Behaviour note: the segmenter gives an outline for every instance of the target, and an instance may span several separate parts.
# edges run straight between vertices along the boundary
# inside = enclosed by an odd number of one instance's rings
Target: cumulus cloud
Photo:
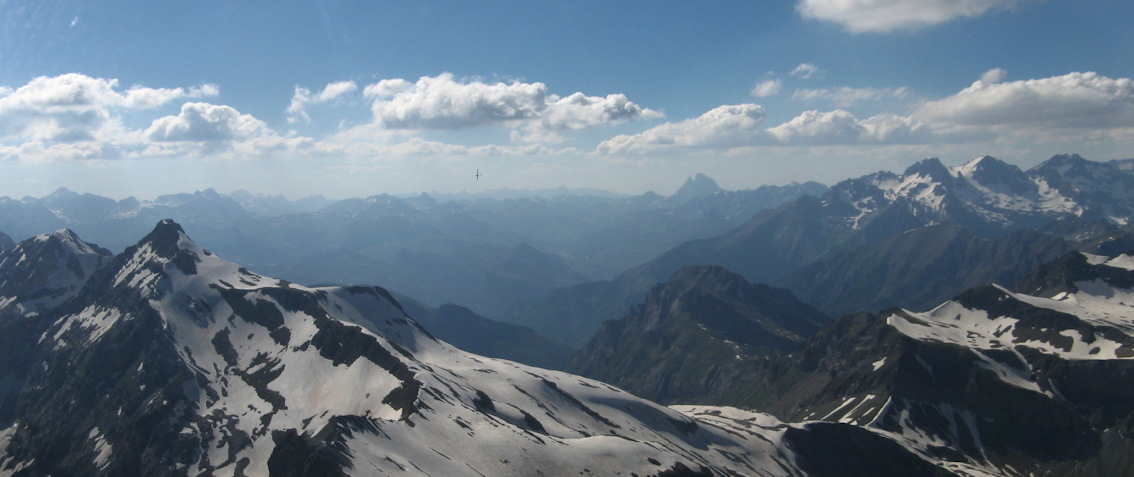
[[[677,147],[687,148],[696,147],[732,147],[759,143],[768,133],[762,128],[765,117],[765,111],[761,106],[754,104],[722,105],[696,118],[663,124],[634,135],[620,135],[603,142],[597,148],[598,152],[604,154],[636,154]]]
[[[1030,80],[994,83],[980,80],[956,94],[937,101],[926,102],[915,111],[915,117],[944,126],[1018,129],[1117,128],[1134,127],[1134,81],[1128,78],[1114,79],[1091,72],[1077,72],[1061,76]]]
[[[861,88],[839,87],[840,88],[817,89],[805,89],[795,90],[791,99],[809,101],[821,100],[829,102],[840,108],[847,108],[861,102],[869,102],[890,99],[904,99],[910,96],[910,91],[906,87],[894,88]]]
[[[167,116],[155,120],[145,133],[148,139],[160,142],[175,142],[179,141],[202,142],[240,140],[262,135],[270,131],[264,123],[250,115],[244,114],[229,106],[190,102],[183,105],[178,116]]]
[[[445,73],[435,77],[423,77],[412,83],[403,79],[387,79],[366,87],[363,94],[373,100],[371,107],[376,124],[388,129],[452,129],[500,123],[526,127],[530,129],[579,129],[607,123],[621,122],[639,118],[661,117],[660,113],[638,106],[619,93],[598,98],[577,93],[564,97],[549,94],[547,86],[542,83],[504,82],[490,83],[478,81],[463,82],[455,80],[452,74]]]
[[[797,0],[796,9],[803,17],[839,23],[850,32],[859,33],[867,32],[883,33],[942,23],[961,17],[976,17],[990,10],[1008,8],[1024,0]]]
[[[53,77],[38,77],[18,89],[0,88],[0,139],[16,141],[76,142],[94,140],[106,127],[112,127],[112,110],[140,110],[156,108],[178,99],[218,95],[218,88],[213,85],[203,85],[191,88],[147,88],[136,85],[121,91],[117,80],[90,77],[80,74],[66,74]]]
[[[287,109],[287,119],[289,123],[310,122],[310,118],[306,111],[308,105],[323,103],[335,100],[358,89],[357,83],[351,81],[342,81],[327,84],[322,91],[317,94],[304,87],[296,86],[294,95]]]
[[[999,68],[994,68],[983,73],[980,79],[983,82],[991,84],[994,83],[999,83],[1005,80],[1007,76],[1007,71],[1003,69]]]
[[[778,142],[788,144],[797,144],[820,145],[855,143],[863,136],[865,129],[853,114],[843,110],[837,110],[829,112],[821,112],[813,110],[803,113],[789,121],[768,130]]]
[[[862,121],[848,111],[840,110],[822,112],[814,110],[806,111],[793,119],[768,130],[778,145],[822,146],[827,145],[884,144],[904,144],[925,142],[935,138],[929,126],[912,118],[889,114],[877,115]]]
[[[813,64],[807,63],[802,63],[794,68],[789,74],[804,79],[809,79],[820,72],[819,67]]]
[[[756,84],[750,94],[755,97],[768,97],[777,95],[781,92],[783,84],[782,85],[782,80],[775,78],[762,81]]]
[[[578,92],[562,98],[553,95],[549,98],[550,102],[547,107],[539,116],[537,124],[542,130],[576,130],[611,123],[618,123],[640,118],[649,119],[662,117],[661,113],[640,106],[632,102],[623,94],[614,94],[603,97],[592,97]]]
[[[455,81],[451,74],[446,73],[435,77],[422,77],[415,84],[401,79],[383,81],[367,87],[363,93],[374,99],[371,107],[376,123],[391,129],[451,129],[504,121],[534,118],[547,108],[548,89],[544,84],[515,82],[508,84],[500,82],[492,84],[480,82],[463,83]]]

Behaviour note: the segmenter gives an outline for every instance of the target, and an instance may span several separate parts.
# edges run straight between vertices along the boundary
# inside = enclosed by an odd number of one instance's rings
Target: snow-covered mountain
[[[1134,217],[1134,176],[1112,163],[1089,161],[1076,154],[1055,156],[1026,172],[990,156],[982,156],[960,166],[947,167],[934,158],[924,160],[910,167],[901,175],[882,172],[842,182],[831,188],[832,195],[852,206],[853,213],[841,214],[842,225],[859,229],[896,206],[925,224],[952,222],[982,232],[992,233],[1023,228],[1034,228],[1065,214],[1088,220],[1102,219],[1118,225],[1128,225]]]
[[[1134,259],[1131,255],[1103,256],[1073,252],[1040,268],[1012,290],[999,285],[976,287],[930,310],[919,312],[897,309],[878,315],[851,315],[835,320],[777,369],[765,391],[771,397],[759,405],[786,420],[820,420],[858,424],[887,435],[953,471],[975,475],[1131,475],[1134,464],[1128,457],[1134,449],[1134,298]]]
[[[34,315],[56,306],[77,294],[80,288],[94,271],[110,261],[113,254],[109,251],[80,240],[71,230],[63,229],[50,234],[39,235],[0,252],[0,309],[12,309],[19,314]]]
[[[832,468],[851,475],[925,475],[933,466],[880,435],[848,425],[785,424],[770,416],[727,408],[665,408],[597,381],[469,354],[436,339],[411,320],[387,291],[376,287],[309,288],[258,275],[197,246],[174,221],[163,221],[146,237],[94,273],[72,299],[32,317],[8,313],[0,316],[0,345],[23,344],[20,359],[0,361],[0,475],[578,475],[832,475]],[[18,279],[29,271],[14,268],[5,278]]]
[[[837,267],[886,252],[872,249],[880,244],[913,250],[914,243],[897,236],[933,225],[954,224],[982,238],[1008,244],[1014,232],[1030,230],[1077,244],[1110,235],[1120,243],[1124,225],[1134,220],[1134,175],[1110,162],[1092,162],[1077,155],[1055,156],[1027,172],[986,155],[956,167],[946,167],[938,159],[927,159],[910,166],[904,173],[880,172],[838,183],[820,197],[805,195],[783,206],[759,212],[742,225],[715,237],[686,241],[609,280],[589,282],[559,289],[541,300],[518,309],[507,319],[576,345],[586,342],[603,321],[617,319],[642,300],[653,284],[665,282],[682,267],[690,264],[723,266],[752,282],[788,285],[806,295],[806,290],[791,283],[791,274],[807,266],[821,272],[835,260],[843,260]],[[923,293],[931,287],[945,288],[933,298],[948,297],[972,285],[972,281],[948,280],[949,270],[943,276],[928,272],[930,282],[903,275],[891,276],[896,282]],[[869,283],[868,270],[851,270],[827,280],[830,287],[845,289]],[[871,291],[875,295],[854,305],[910,303],[888,294]],[[1014,275],[1019,264],[981,270],[985,277]],[[822,309],[841,312],[847,309],[823,303]],[[963,261],[967,258],[940,256],[943,260]],[[880,262],[865,260],[870,267]]]

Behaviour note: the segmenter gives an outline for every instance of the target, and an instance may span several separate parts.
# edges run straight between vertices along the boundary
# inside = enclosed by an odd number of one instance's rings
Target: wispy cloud
[[[815,101],[819,100],[828,102],[839,108],[847,108],[862,102],[869,102],[892,99],[907,99],[911,94],[909,89],[904,87],[894,88],[861,88],[839,87],[837,88],[815,89],[798,89],[792,95],[792,100]]]
[[[795,67],[790,73],[790,75],[804,79],[809,79],[821,72],[820,68],[816,65],[809,63],[802,63]]]
[[[750,93],[752,96],[760,98],[775,96],[781,92],[783,87],[783,81],[777,78],[773,78],[758,82]]]
[[[358,89],[357,83],[351,81],[332,82],[325,86],[323,90],[317,94],[306,88],[298,86],[287,109],[287,119],[289,123],[305,122],[310,124],[310,118],[306,110],[309,105],[324,103],[337,99]]]

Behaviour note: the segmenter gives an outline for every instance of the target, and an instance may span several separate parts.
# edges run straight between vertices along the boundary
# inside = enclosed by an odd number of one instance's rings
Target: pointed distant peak
[[[941,179],[952,175],[948,169],[942,163],[938,158],[934,157],[922,160],[907,168],[903,175],[908,176],[921,175],[937,179]]]
[[[717,182],[708,176],[702,173],[698,173],[691,177],[687,178],[686,182],[683,184],[682,189],[691,188],[696,190],[716,192],[723,190],[718,186]]]
[[[65,187],[59,187],[48,196],[69,196],[78,195],[77,193]]]
[[[688,178],[679,190],[672,195],[671,197],[682,201],[697,198],[710,196],[716,193],[724,191],[719,186],[715,180],[702,173],[699,173],[694,176]]]
[[[437,201],[433,197],[423,191],[421,194],[413,198],[413,202],[419,205],[426,206],[433,206],[437,205]]]

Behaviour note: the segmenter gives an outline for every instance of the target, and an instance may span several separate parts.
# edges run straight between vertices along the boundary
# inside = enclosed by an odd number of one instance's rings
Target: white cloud
[[[180,141],[195,142],[228,141],[246,139],[271,133],[264,123],[250,115],[240,113],[232,107],[205,103],[185,103],[177,116],[168,116],[156,119],[145,133],[148,139],[160,142],[176,142]]]
[[[374,99],[371,109],[376,123],[391,129],[451,129],[499,122],[534,118],[547,108],[547,87],[541,83],[499,83],[491,84],[479,82],[461,83],[454,80],[451,74],[446,73],[435,77],[423,77],[413,84],[403,80],[386,80],[366,88],[364,93]]]
[[[1081,73],[1077,72],[1061,76],[1039,79],[997,83],[978,81],[956,94],[943,99],[924,103],[913,113],[917,118],[946,127],[996,128],[1014,130],[1086,128],[1104,129],[1134,127],[1134,81],[1128,78],[1113,79],[1091,72]]]
[[[777,78],[773,78],[762,81],[756,84],[750,94],[755,97],[768,97],[778,95],[782,89],[782,81]]]
[[[310,118],[305,109],[310,105],[328,102],[336,99],[342,96],[356,91],[358,87],[356,83],[352,81],[341,81],[328,84],[324,88],[320,93],[315,94],[307,88],[296,86],[294,94],[287,110],[287,119],[289,123],[304,122],[310,123]]]
[[[614,94],[603,97],[593,97],[578,92],[563,98],[551,96],[549,105],[539,116],[537,124],[541,130],[576,130],[605,124],[622,122],[640,118],[650,119],[663,117],[661,113],[640,106],[632,102],[623,94]]]
[[[661,117],[660,113],[639,106],[620,94],[596,97],[575,93],[563,98],[549,94],[547,86],[542,83],[525,83],[516,81],[511,83],[460,82],[455,80],[452,74],[445,73],[435,77],[423,77],[414,83],[401,79],[387,79],[366,87],[363,94],[373,99],[371,107],[375,123],[387,129],[452,129],[491,124],[504,124],[531,129],[580,129],[601,124],[621,122],[639,118]]]
[[[861,122],[865,132],[864,141],[882,144],[924,144],[942,140],[947,138],[939,135],[927,124],[911,117],[891,114],[880,114],[867,119]]]
[[[819,67],[813,64],[807,63],[802,63],[794,68],[790,73],[790,75],[799,77],[803,79],[809,79],[820,72]]]
[[[961,17],[976,17],[992,9],[1008,8],[1023,0],[797,0],[796,9],[803,17],[839,23],[850,32],[860,33],[864,32],[885,33],[900,29],[907,29],[942,23]]]
[[[791,144],[825,145],[855,143],[859,141],[865,133],[865,129],[853,114],[843,110],[837,110],[829,112],[822,112],[811,110],[803,113],[789,121],[768,130],[780,143]]]
[[[831,102],[837,107],[843,108],[850,107],[861,102],[869,102],[890,99],[904,99],[910,96],[910,91],[906,87],[894,88],[860,88],[841,87],[826,89],[801,89],[794,92],[791,98],[797,100],[812,101],[819,100]]]
[[[994,68],[987,71],[981,75],[980,81],[987,83],[999,83],[1005,80],[1007,76],[1007,71],[1003,69],[999,68]]]
[[[120,91],[117,80],[97,78],[72,73],[53,77],[38,77],[18,89],[0,88],[0,140],[21,141],[73,142],[94,140],[107,128],[114,128],[112,110],[141,110],[159,107],[177,99],[217,95],[219,91],[215,85],[204,85],[188,89],[181,88],[159,89],[136,86]]]
[[[603,142],[597,148],[597,152],[604,154],[636,154],[677,147],[688,148],[692,147],[715,148],[748,145],[759,143],[767,134],[762,127],[765,117],[764,109],[757,104],[723,105],[707,112],[697,118],[663,124],[634,135],[620,135]]]

